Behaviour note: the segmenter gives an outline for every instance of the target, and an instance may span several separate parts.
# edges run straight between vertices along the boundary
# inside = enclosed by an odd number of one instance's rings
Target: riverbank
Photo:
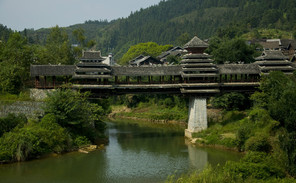
[[[24,114],[13,114],[17,111],[11,111],[14,113],[9,113],[4,117],[0,118],[0,162],[7,163],[25,161],[37,158],[51,153],[55,153],[59,154],[78,150],[82,147],[86,147],[80,150],[86,152],[97,148],[97,146],[89,146],[92,144],[96,144],[99,139],[105,139],[105,135],[104,132],[106,127],[97,114],[104,114],[104,109],[97,104],[91,103],[87,100],[88,94],[73,91],[69,89],[62,90],[57,90],[53,92],[47,97],[42,105],[43,115],[33,115],[33,117],[28,117]],[[17,107],[13,102],[6,106],[4,104],[4,108],[12,110],[11,106]],[[29,108],[22,106],[18,106],[22,108]]]
[[[244,154],[244,158],[238,162],[228,162],[223,166],[213,167],[209,166],[203,171],[190,174],[177,178],[173,176],[166,181],[169,182],[204,182],[224,182],[257,182],[260,180],[264,182],[295,182],[294,178],[287,178],[291,176],[287,173],[285,162],[287,162],[287,158],[281,147],[278,137],[284,134],[279,126],[278,122],[274,121],[264,109],[255,108],[248,111],[230,111],[226,112],[218,111],[212,112],[211,116],[215,116],[216,117],[209,120],[209,127],[204,131],[194,134],[192,139],[190,139],[190,143],[196,146],[209,147],[216,149],[230,150],[240,152]],[[116,106],[110,116],[114,118],[121,117],[124,119],[140,119],[144,122],[150,108],[142,108],[131,109],[121,106]],[[158,121],[153,119],[151,120],[145,120],[155,123],[162,123],[167,125],[166,121]],[[154,106],[154,111],[159,109]],[[144,114],[140,115],[142,111]]]
[[[223,182],[227,183],[231,182],[235,183],[240,182],[281,182],[285,183],[296,182],[296,180],[288,173],[287,161],[288,163],[288,158],[282,148],[282,143],[279,139],[286,136],[285,130],[279,126],[280,123],[272,119],[266,110],[255,108],[247,112],[231,111],[225,113],[221,122],[211,124],[208,129],[193,135],[191,142],[199,146],[227,149],[243,152],[246,155],[238,162],[227,162],[224,166],[212,167],[210,166],[201,172],[196,172],[177,178],[173,176],[168,179],[166,183],[171,183],[176,182],[180,183],[191,182]]]
[[[155,105],[145,104],[140,105],[134,108],[128,108],[127,106],[123,105],[112,105],[111,108],[111,113],[107,115],[109,119],[127,119],[143,121],[143,122],[148,121],[153,123],[172,124],[177,124],[184,127],[184,129],[187,128],[188,114],[188,110],[187,108],[183,108],[181,109],[177,107],[171,108]],[[209,108],[211,109],[207,109],[207,113],[209,122],[210,123],[216,122],[221,120],[223,111],[218,109],[213,109]]]

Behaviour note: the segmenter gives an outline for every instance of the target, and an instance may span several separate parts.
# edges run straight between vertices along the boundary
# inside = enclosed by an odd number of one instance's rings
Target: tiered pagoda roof
[[[288,61],[288,57],[283,55],[284,54],[280,51],[276,51],[275,50],[271,51],[264,51],[261,56],[260,56],[255,59],[256,61],[254,64],[260,65],[259,66],[261,73],[266,74],[267,74],[272,71],[281,71],[285,73],[286,74],[292,74],[295,69],[290,61]]]
[[[100,62],[106,59],[101,56],[101,52],[99,51],[83,51],[82,54],[82,58],[81,56],[80,61],[87,62]]]
[[[111,68],[109,65],[102,63],[105,59],[106,58],[101,57],[101,55],[100,51],[85,51],[87,52],[83,52],[83,56],[80,58],[80,62],[76,64],[76,68],[72,77],[74,79],[92,79],[90,80],[99,79],[105,79],[112,78],[111,72],[112,72]]]
[[[186,44],[185,44],[184,48],[188,51],[188,54],[187,54],[182,57],[183,59],[181,62],[182,69],[181,76],[186,80],[190,82],[190,80],[201,80],[205,78],[210,78],[215,79],[218,75],[218,70],[216,64],[212,63],[214,62],[211,58],[211,56],[205,53],[204,52],[204,51],[209,45],[197,37],[195,35],[195,37]],[[198,93],[208,91],[205,93],[213,93],[220,92],[216,89],[210,88],[198,89],[190,89],[190,91],[185,89],[184,87],[181,91],[184,93]]]

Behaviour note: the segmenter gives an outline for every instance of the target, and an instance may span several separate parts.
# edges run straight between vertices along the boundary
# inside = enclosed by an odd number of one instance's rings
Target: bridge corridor
[[[51,89],[60,87],[64,84],[69,84],[74,89],[78,89],[82,91],[91,91],[95,96],[99,97],[109,95],[149,93],[161,93],[168,94],[185,95],[189,97],[189,102],[188,127],[185,133],[186,136],[191,137],[193,133],[198,132],[207,128],[206,100],[210,97],[223,92],[253,92],[258,89],[260,79],[262,75],[268,75],[269,72],[278,70],[291,75],[295,69],[294,65],[286,59],[286,57],[276,51],[272,52],[264,52],[262,56],[257,58],[255,63],[249,64],[226,64],[218,65],[212,60],[210,55],[204,53],[205,49],[210,45],[195,37],[184,46],[187,51],[179,65],[163,66],[112,66],[99,62],[89,61],[83,60],[79,63],[73,66],[47,65],[31,65],[31,77],[34,78],[34,87],[38,89]]]

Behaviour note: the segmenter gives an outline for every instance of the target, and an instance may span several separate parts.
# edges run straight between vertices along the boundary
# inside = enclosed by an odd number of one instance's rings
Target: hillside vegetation
[[[232,30],[232,36],[238,36],[255,30],[270,29],[284,30],[288,32],[289,37],[295,35],[296,15],[296,4],[294,0],[272,0],[268,1],[262,0],[243,0],[239,1],[235,0],[185,0],[181,1],[177,0],[168,0],[162,1],[157,5],[131,13],[127,18],[122,18],[109,22],[105,20],[95,21],[87,21],[83,24],[79,24],[71,26],[65,28],[70,37],[71,44],[76,42],[71,33],[74,29],[81,28],[85,30],[86,36],[89,40],[96,39],[97,47],[105,54],[112,51],[119,58],[126,52],[131,45],[151,41],[160,44],[178,44],[178,37],[187,32],[190,37],[197,35],[201,38],[210,38],[216,33],[220,36]],[[47,29],[42,29],[35,31],[27,29],[26,34],[32,42],[44,43],[49,30]],[[251,39],[251,36],[246,37]]]

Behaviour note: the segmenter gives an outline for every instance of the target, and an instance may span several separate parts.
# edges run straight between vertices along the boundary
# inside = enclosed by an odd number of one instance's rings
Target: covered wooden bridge
[[[51,89],[59,87],[64,84],[71,83],[72,88],[84,91],[92,91],[92,93],[99,95],[114,95],[130,93],[152,93],[181,94],[190,96],[189,109],[189,117],[188,128],[186,132],[186,136],[191,136],[191,134],[207,128],[206,105],[206,98],[213,95],[223,92],[230,92],[234,91],[241,92],[252,92],[256,90],[259,85],[260,76],[268,74],[271,71],[281,71],[287,74],[292,74],[295,69],[294,65],[281,53],[277,51],[271,52],[266,51],[260,57],[256,58],[256,62],[251,64],[229,64],[217,65],[204,51],[209,45],[195,36],[191,41],[187,43],[184,47],[188,52],[184,55],[180,65],[166,66],[113,66],[103,63],[102,59],[96,60],[81,60],[81,62],[72,66],[50,65],[31,65],[31,77],[34,78],[35,87],[39,89]]]

